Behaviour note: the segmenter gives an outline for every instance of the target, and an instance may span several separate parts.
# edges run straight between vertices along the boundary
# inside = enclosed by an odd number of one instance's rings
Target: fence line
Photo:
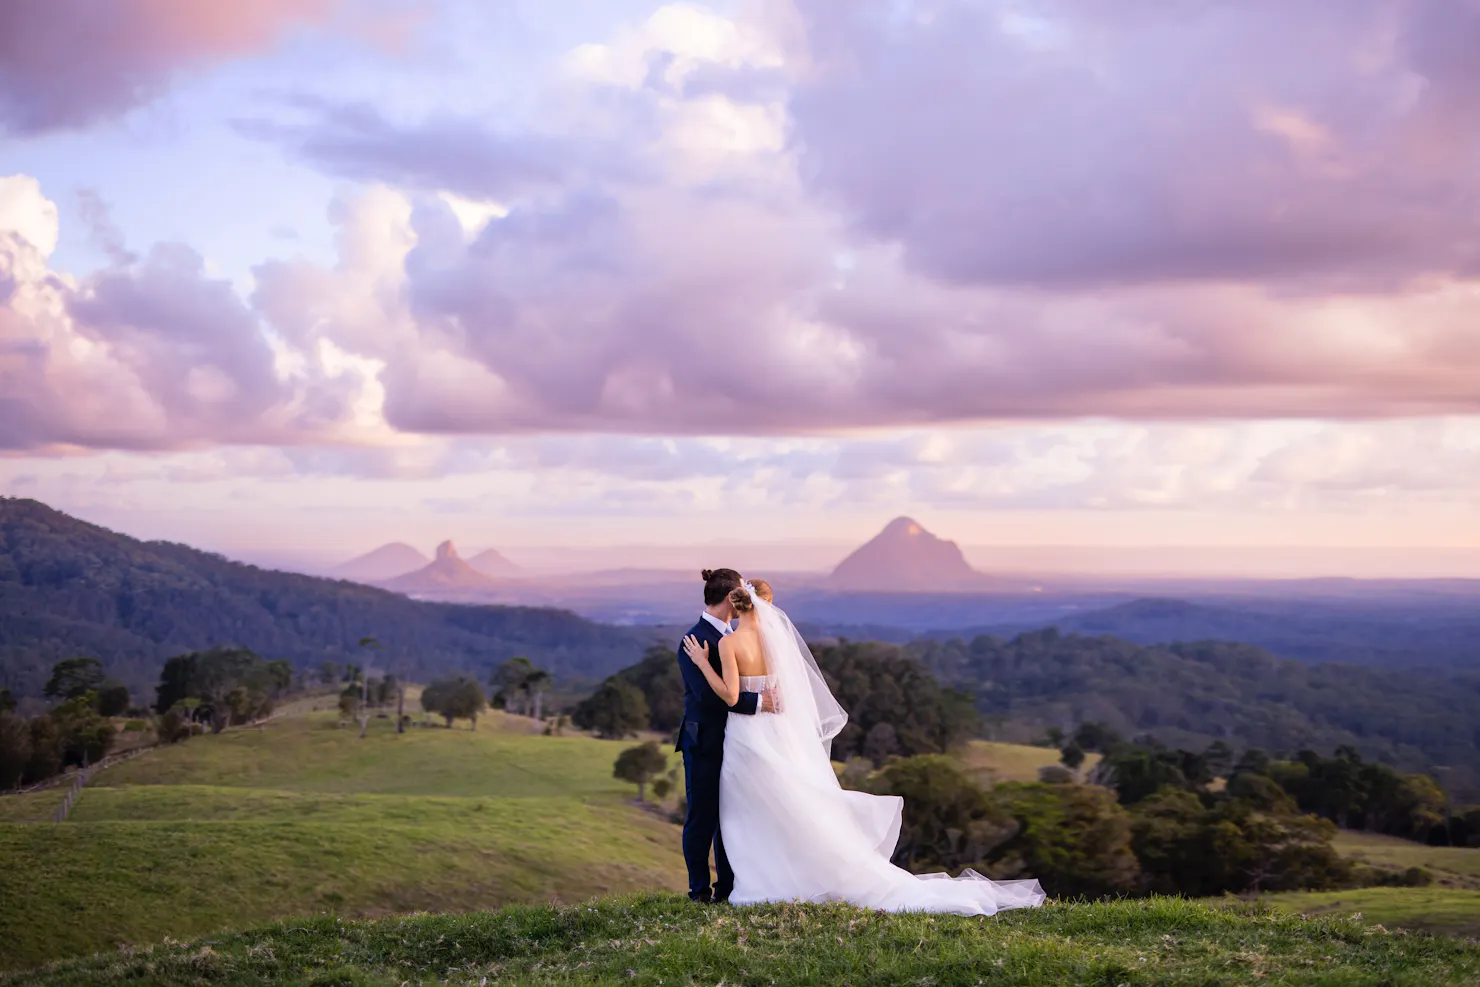
[[[125,762],[155,749],[159,744],[137,748],[117,755],[106,757],[95,765],[81,768],[75,774],[62,803],[55,815],[54,822],[58,824],[65,822],[80,795],[82,789],[94,774],[104,769]]]
[[[54,822],[60,824],[66,820],[76,800],[90,773],[91,769],[84,767],[77,771],[61,805],[57,811]]]

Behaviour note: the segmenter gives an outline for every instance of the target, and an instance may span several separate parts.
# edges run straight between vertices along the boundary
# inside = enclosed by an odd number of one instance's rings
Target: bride
[[[717,694],[729,705],[743,692],[770,692],[777,698],[775,714],[729,718],[720,777],[720,828],[736,881],[730,899],[734,905],[793,900],[840,901],[878,910],[991,915],[1003,909],[1040,906],[1046,897],[1037,880],[993,882],[968,869],[955,879],[944,873],[915,875],[889,862],[901,829],[903,799],[842,789],[830,761],[831,740],[845,725],[848,716],[834,699],[808,648],[784,612],[772,604],[768,585],[745,583],[729,597],[740,618],[736,631],[720,639],[720,674],[710,665],[708,647],[689,636],[683,646]]]

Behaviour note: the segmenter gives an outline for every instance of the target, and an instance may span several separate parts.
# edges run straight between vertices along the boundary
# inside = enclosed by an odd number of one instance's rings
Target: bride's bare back
[[[742,620],[741,625],[732,633],[721,640],[721,658],[725,658],[727,650],[733,658],[739,675],[743,677],[763,676],[768,674],[758,628],[754,620]]]

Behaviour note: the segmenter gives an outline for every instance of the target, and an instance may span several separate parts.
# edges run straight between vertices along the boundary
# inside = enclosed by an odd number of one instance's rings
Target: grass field
[[[492,713],[473,731],[415,728],[397,737],[391,721],[373,720],[366,740],[327,713],[309,713],[160,749],[97,774],[64,825],[46,823],[61,797],[60,789],[0,798],[0,965],[12,968],[131,943],[192,936],[293,915],[374,916],[413,910],[464,911],[515,902],[578,901],[593,895],[683,887],[682,861],[673,826],[630,803],[636,789],[611,777],[613,760],[626,744],[580,737],[531,736],[525,720]]]
[[[676,895],[644,895],[561,909],[529,906],[457,916],[415,916],[351,923],[324,917],[191,942],[64,962],[46,970],[0,978],[3,985],[274,984],[367,985],[434,984],[771,984],[930,985],[1008,984],[1026,987],[1258,984],[1393,987],[1473,984],[1480,980],[1480,947],[1454,939],[1394,934],[1340,919],[1305,921],[1278,913],[1211,907],[1173,898],[1086,905],[1062,904],[985,919],[878,914],[842,906],[792,905],[739,909],[697,907]]]
[[[1343,855],[1386,869],[1401,870],[1412,867],[1420,867],[1430,871],[1440,886],[1480,891],[1480,848],[1433,847],[1395,838],[1362,833],[1341,832],[1334,842],[1337,848]]]
[[[1312,916],[1360,917],[1362,922],[1380,924],[1389,929],[1400,929],[1468,937],[1473,941],[1480,940],[1480,891],[1430,887],[1426,888],[1370,888],[1332,892],[1306,892],[1269,895],[1262,899],[1277,910]]]
[[[973,775],[981,782],[1010,781],[1036,781],[1041,767],[1060,764],[1060,752],[1056,749],[978,740],[970,742],[960,755],[961,759]],[[1081,772],[1088,772],[1101,759],[1099,754],[1090,752],[1081,768]]]

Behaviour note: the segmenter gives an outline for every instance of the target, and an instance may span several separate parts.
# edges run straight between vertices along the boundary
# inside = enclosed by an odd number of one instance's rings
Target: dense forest
[[[187,652],[232,645],[314,669],[326,660],[363,662],[359,641],[372,636],[379,644],[370,660],[412,680],[463,668],[482,676],[512,655],[524,655],[564,679],[597,679],[636,660],[653,638],[652,632],[599,625],[562,610],[427,603],[361,585],[256,568],[177,544],[139,541],[77,520],[32,500],[0,498],[0,683],[19,698],[39,696],[54,663],[67,657],[94,656],[138,697],[151,693],[166,659]]]
[[[1212,641],[1149,647],[1109,636],[1089,637],[1047,629],[1011,638],[980,636],[971,641],[919,642],[904,648],[944,681],[970,690],[988,723],[1001,725],[1016,740],[1051,727],[1067,729],[1086,721],[1099,721],[1127,736],[1146,735],[1170,745],[1199,749],[1213,741],[1283,752],[1310,749],[1327,752],[1346,745],[1366,756],[1404,769],[1432,772],[1451,791],[1473,792],[1480,788],[1480,673],[1416,673],[1400,670],[1284,661],[1250,645]]]

